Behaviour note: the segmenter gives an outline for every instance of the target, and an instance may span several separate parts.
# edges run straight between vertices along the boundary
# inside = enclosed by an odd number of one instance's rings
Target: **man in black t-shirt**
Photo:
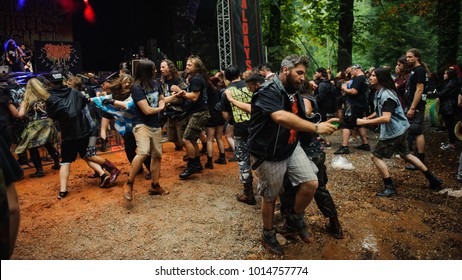
[[[252,94],[246,85],[245,81],[242,81],[240,77],[240,70],[235,66],[229,66],[224,71],[225,77],[230,83],[226,90],[221,102],[222,106],[222,113],[225,120],[230,121],[232,117],[234,124],[234,137],[235,143],[234,156],[237,158],[238,162],[241,183],[243,184],[243,194],[235,196],[238,201],[251,205],[255,205],[256,203],[253,188],[253,178],[250,163],[250,157],[247,147],[248,133],[248,129],[250,121],[251,102]]]
[[[341,125],[343,129],[342,132],[342,146],[333,154],[349,154],[350,152],[348,148],[348,140],[351,134],[351,130],[357,128],[363,143],[355,148],[366,151],[370,151],[370,148],[368,140],[367,131],[365,127],[356,125],[356,119],[365,117],[367,115],[368,107],[367,97],[368,85],[363,71],[361,66],[357,64],[350,67],[350,72],[353,76],[353,80],[351,86],[342,85],[342,89],[346,94],[346,100],[343,123]]]
[[[425,158],[424,155],[425,147],[424,128],[424,117],[426,101],[426,94],[425,89],[428,82],[427,71],[421,59],[421,54],[419,50],[411,47],[406,53],[406,58],[409,68],[412,69],[408,79],[406,83],[403,101],[403,107],[409,122],[410,123],[409,134],[410,139],[407,141],[410,143],[409,148],[412,152],[412,142],[415,138],[417,153],[417,157],[423,162]],[[406,170],[418,170],[417,168],[411,165],[407,165]]]
[[[251,116],[249,130],[248,148],[251,155],[252,168],[259,178],[258,187],[258,192],[262,197],[261,209],[263,222],[262,243],[264,247],[274,254],[283,255],[283,250],[276,238],[276,232],[273,226],[273,221],[276,197],[284,191],[283,184],[284,175],[286,175],[293,186],[300,185],[295,200],[295,204],[287,218],[288,229],[298,234],[304,242],[311,242],[312,238],[306,229],[304,214],[306,208],[312,200],[318,185],[316,173],[318,168],[311,162],[299,144],[299,137],[297,131],[305,132],[331,133],[337,128],[328,122],[314,124],[297,116],[302,110],[296,96],[296,92],[305,78],[308,61],[307,57],[296,55],[289,55],[282,61],[280,71],[272,80],[264,83],[258,91],[254,93],[251,103]],[[331,119],[331,121],[338,121],[338,119]]]

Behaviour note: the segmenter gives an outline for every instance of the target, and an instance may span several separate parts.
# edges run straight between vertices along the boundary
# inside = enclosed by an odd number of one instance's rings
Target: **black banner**
[[[232,49],[234,64],[242,71],[249,70],[257,66],[263,62],[263,56],[261,38],[260,8],[258,0],[229,0],[230,8],[232,14],[231,17]]]
[[[38,73],[43,72],[49,72],[53,70],[57,70],[65,72],[69,72],[69,71],[75,75],[82,71],[81,52],[80,42],[67,42],[45,41],[34,41],[35,49],[34,57],[35,59],[34,72]]]

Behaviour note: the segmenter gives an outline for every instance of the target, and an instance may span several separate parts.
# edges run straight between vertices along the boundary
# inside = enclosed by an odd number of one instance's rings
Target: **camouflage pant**
[[[252,183],[253,179],[251,168],[249,150],[248,152],[247,145],[247,138],[245,137],[236,136],[234,137],[235,143],[235,147],[234,154],[238,161],[238,163],[240,174],[240,179],[241,183],[245,184],[246,183]]]
[[[183,139],[189,140],[193,142],[198,140],[199,139],[201,132],[206,129],[205,128],[207,122],[210,117],[210,115],[208,111],[203,111],[201,112],[193,113],[190,117],[187,125],[183,135]]]

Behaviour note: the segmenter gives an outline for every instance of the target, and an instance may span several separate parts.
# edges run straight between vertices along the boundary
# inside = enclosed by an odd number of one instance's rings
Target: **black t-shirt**
[[[358,93],[354,95],[350,94],[347,94],[347,99],[350,104],[351,104],[352,108],[352,110],[357,111],[357,109],[366,109],[368,104],[367,101],[367,96],[366,96],[368,89],[366,78],[364,75],[360,75],[362,76],[358,76],[354,77],[352,83],[350,87],[355,89],[359,92]]]
[[[417,84],[423,84],[423,88],[424,92],[422,93],[422,97],[415,109],[421,110],[424,109],[426,104],[425,100],[426,94],[425,89],[427,85],[428,81],[427,73],[425,69],[421,64],[412,70],[407,81],[405,93],[403,101],[404,101],[403,107],[408,109],[412,104],[413,99],[417,88]]]
[[[207,100],[207,86],[206,82],[202,76],[203,75],[197,74],[192,77],[191,77],[187,92],[199,92],[200,94],[196,102],[192,102],[191,106],[189,108],[189,112],[192,113],[207,111],[208,111]]]
[[[393,113],[397,107],[398,105],[393,99],[389,98],[384,102],[384,103],[382,107],[382,112],[388,112]]]
[[[222,106],[222,110],[231,114],[233,119],[234,124],[234,135],[241,137],[248,137],[248,129],[250,121],[250,114],[246,112],[231,104],[228,100],[225,94],[223,94],[221,102]],[[252,93],[248,89],[245,81],[241,80],[230,84],[226,89],[233,92],[233,98],[238,101],[245,103],[250,103],[252,98]]]
[[[264,84],[252,97],[252,110],[249,131],[248,147],[251,154],[256,157],[271,161],[280,161],[289,158],[292,154],[298,142],[298,138],[294,143],[289,144],[290,130],[274,122],[271,118],[271,114],[278,111],[283,110],[291,112],[292,102],[287,93],[284,89],[279,79],[276,76],[274,79]],[[298,105],[299,113],[302,109]],[[297,99],[298,102],[302,101]]]
[[[132,98],[135,104],[134,112],[133,117],[133,127],[139,124],[143,124],[152,127],[156,127],[156,128],[160,127],[159,117],[158,114],[149,115],[145,115],[140,108],[137,103],[143,100],[147,100],[149,106],[154,108],[158,108],[161,94],[163,95],[162,89],[160,85],[155,80],[151,80],[152,85],[151,85],[153,89],[149,91],[144,90],[140,85],[137,85],[132,88]]]

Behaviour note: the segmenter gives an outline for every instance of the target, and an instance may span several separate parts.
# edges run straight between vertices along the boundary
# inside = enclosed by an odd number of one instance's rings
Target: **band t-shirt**
[[[200,94],[197,100],[190,105],[189,112],[191,113],[195,113],[199,112],[208,111],[207,98],[207,86],[206,82],[202,76],[203,75],[197,74],[192,77],[191,77],[188,89],[188,92],[199,92]]]
[[[143,100],[147,100],[149,106],[153,108],[158,108],[159,106],[160,96],[163,95],[162,89],[160,85],[155,80],[151,81],[153,89],[149,91],[144,90],[140,85],[135,85],[132,90],[132,97],[135,104],[133,119],[133,127],[139,124],[144,124],[150,127],[154,127],[159,128],[160,126],[159,118],[158,114],[149,115],[145,115],[140,108],[137,103]]]
[[[223,94],[221,102],[222,106],[222,110],[228,112],[232,115],[234,122],[234,136],[247,137],[248,135],[248,129],[250,121],[250,113],[248,113],[231,104],[228,100],[225,93]],[[248,89],[245,82],[241,80],[236,82],[232,83],[228,86],[227,90],[231,91],[234,99],[240,102],[247,103],[251,103],[252,93]]]

